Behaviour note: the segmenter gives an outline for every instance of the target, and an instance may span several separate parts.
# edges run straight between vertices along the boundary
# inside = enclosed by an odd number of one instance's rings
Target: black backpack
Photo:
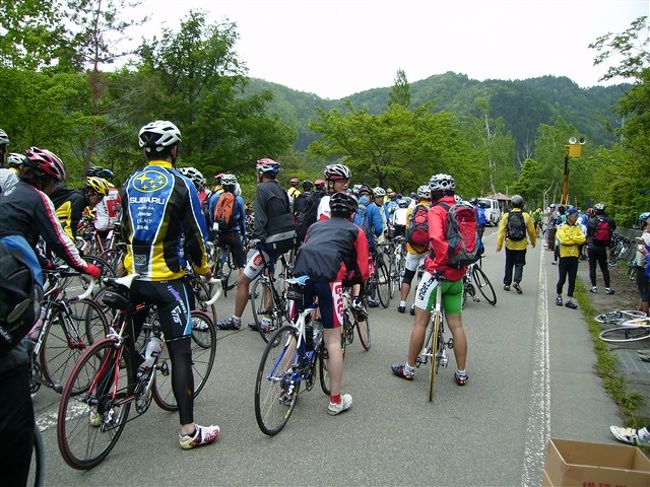
[[[304,209],[296,214],[296,227],[298,243],[302,243],[304,240],[310,226],[317,221],[319,204],[324,194],[323,192],[312,192],[304,204]]]
[[[524,217],[523,212],[517,211],[511,211],[508,216],[506,227],[506,234],[508,238],[512,241],[518,241],[522,240],[526,238],[526,226]]]

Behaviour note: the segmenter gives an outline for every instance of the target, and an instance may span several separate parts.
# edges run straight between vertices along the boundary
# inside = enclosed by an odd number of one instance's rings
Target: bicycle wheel
[[[42,326],[47,326],[40,353],[40,363],[43,377],[57,392],[61,392],[73,369],[75,364],[88,346],[85,333],[81,322],[76,322],[58,306],[51,311],[48,322]]]
[[[319,364],[319,375],[321,388],[324,393],[329,396],[331,392],[331,388],[329,376],[327,367],[328,353],[326,346],[322,343],[320,344],[321,350],[318,358]]]
[[[123,262],[125,254],[123,250],[114,248],[104,251],[100,256],[100,258],[109,264],[114,272],[115,276],[120,277],[126,274],[126,270],[124,267]]]
[[[366,317],[364,321],[354,320],[355,322],[361,345],[364,350],[368,351],[371,347],[371,338],[369,322],[369,317]]]
[[[255,390],[255,413],[257,422],[262,432],[268,435],[275,435],[284,428],[295,407],[301,383],[296,371],[297,367],[297,358],[296,349],[298,338],[298,331],[292,325],[285,325],[275,333],[267,344],[261,359],[257,375]],[[273,346],[276,342],[280,346]]]
[[[34,439],[33,450],[29,474],[26,485],[33,485],[36,487],[40,487],[44,485],[45,467],[45,449],[39,427],[35,423],[34,428]]]
[[[204,304],[211,299],[212,295],[210,287],[197,279],[192,284],[192,289],[195,295],[195,309],[206,313],[215,324],[217,319],[217,314],[216,305],[214,304],[210,306]]]
[[[633,327],[622,327],[605,330],[601,332],[599,336],[601,340],[610,343],[622,343],[638,341],[650,338],[650,326],[646,325],[645,326]]]
[[[81,314],[81,319],[84,324],[85,334],[89,345],[90,345],[104,338],[108,332],[109,323],[106,317],[105,312],[99,304],[93,300],[85,300],[69,303],[74,314],[75,307],[83,306],[83,311]]]
[[[391,299],[389,274],[385,264],[382,260],[380,264],[377,268],[377,292],[379,300],[381,304],[384,309],[388,308]]]
[[[59,449],[66,463],[75,469],[86,470],[98,465],[109,453],[117,442],[126,424],[131,404],[130,397],[134,388],[134,364],[127,348],[118,348],[112,339],[103,339],[88,349],[77,363],[64,388],[58,413],[57,436]]]
[[[481,268],[477,266],[473,266],[472,277],[476,286],[487,302],[494,306],[497,301],[497,297],[493,287],[491,283]]]
[[[433,319],[434,321],[431,342],[431,364],[429,382],[428,399],[430,403],[434,397],[435,379],[437,374],[438,362],[436,358],[437,352],[440,345],[439,342],[439,336],[441,315],[435,312]]]
[[[212,369],[216,352],[217,341],[216,336],[216,329],[208,314],[193,309],[192,314],[192,334],[191,338],[192,358],[192,367],[194,382],[194,390],[193,397],[196,398],[206,384]],[[157,372],[153,389],[153,399],[161,409],[175,412],[178,408],[176,399],[173,393],[171,378],[171,362],[167,346],[164,346],[160,354],[156,367]]]
[[[276,306],[271,282],[263,277],[259,277],[253,285],[250,298],[254,321],[258,328],[260,335],[267,344],[270,336],[283,325],[282,324],[284,310],[279,310]]]

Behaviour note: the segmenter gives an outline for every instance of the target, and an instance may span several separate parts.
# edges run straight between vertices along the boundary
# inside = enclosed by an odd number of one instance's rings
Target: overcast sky
[[[177,30],[181,19],[192,9],[204,9],[212,22],[227,19],[236,23],[240,38],[236,46],[239,57],[249,67],[248,75],[328,98],[335,99],[368,89],[393,85],[397,68],[402,68],[411,82],[449,71],[464,73],[474,79],[523,79],[549,74],[569,77],[583,87],[594,86],[607,69],[593,66],[595,51],[588,48],[589,43],[607,32],[621,33],[637,17],[650,14],[650,0],[455,0],[235,0],[145,0],[141,8],[153,17],[145,30],[148,37],[160,32],[161,25]]]

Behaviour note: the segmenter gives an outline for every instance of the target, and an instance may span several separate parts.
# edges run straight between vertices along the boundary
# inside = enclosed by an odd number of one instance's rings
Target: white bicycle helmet
[[[603,203],[598,203],[594,205],[594,209],[598,211],[604,211],[605,209],[605,204]]]
[[[202,174],[199,170],[193,167],[187,167],[183,169],[182,174],[189,178],[197,187],[205,184],[205,179]]]
[[[256,163],[256,169],[257,173],[266,174],[277,175],[280,170],[280,163],[270,158],[261,158]]]
[[[345,164],[333,164],[327,165],[323,173],[325,179],[330,181],[345,180],[350,180],[352,175],[350,170]]]
[[[237,179],[235,175],[231,174],[224,174],[221,179],[221,185],[224,186],[236,186],[237,184]]]
[[[435,191],[450,190],[455,191],[455,180],[451,175],[447,174],[441,173],[434,175],[430,178],[429,185],[431,191]]]
[[[180,130],[172,122],[159,120],[150,123],[142,127],[138,135],[140,147],[145,149],[149,153],[154,148],[158,153],[167,147],[179,144],[182,140]]]
[[[463,198],[459,195],[454,195],[454,198],[455,204],[462,204],[463,200]]]
[[[376,197],[385,197],[387,193],[386,192],[383,188],[379,187],[377,187],[373,190],[375,198]]]
[[[18,153],[9,153],[7,160],[7,165],[10,167],[15,167],[17,168],[21,166],[26,160],[26,156],[22,154]]]
[[[0,145],[5,145],[9,144],[10,141],[8,136],[4,130],[0,129]]]
[[[423,185],[418,187],[417,192],[417,197],[421,199],[430,198],[431,194],[431,188],[427,185]]]

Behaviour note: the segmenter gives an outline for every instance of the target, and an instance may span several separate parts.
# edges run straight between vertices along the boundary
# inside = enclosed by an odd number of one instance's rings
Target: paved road
[[[90,472],[77,472],[64,465],[57,448],[55,428],[51,420],[56,414],[56,395],[46,390],[34,399],[47,449],[47,484],[52,485],[305,485],[539,485],[546,439],[550,436],[608,442],[608,425],[619,420],[614,403],[607,397],[593,371],[594,355],[588,332],[579,312],[553,305],[556,268],[550,265],[549,253],[539,249],[529,250],[521,296],[501,290],[504,255],[495,253],[495,231],[487,233],[484,268],[497,289],[498,302],[495,308],[484,302],[468,304],[463,316],[469,342],[468,370],[471,380],[462,389],[453,383],[453,362],[441,371],[433,404],[426,401],[427,370],[419,370],[413,383],[391,376],[389,363],[404,359],[412,317],[398,314],[394,308],[371,312],[373,347],[365,353],[356,340],[346,355],[344,389],[355,397],[352,410],[334,418],[326,414],[326,398],[317,387],[302,395],[289,424],[273,439],[261,433],[255,421],[253,401],[255,375],[264,342],[251,331],[220,332],[215,368],[209,381],[196,402],[195,418],[199,423],[218,422],[222,429],[222,438],[217,444],[189,452],[180,451],[176,437],[177,415],[166,413],[153,406],[145,415],[128,424],[117,446],[103,463]],[[221,302],[220,314],[227,317],[234,305],[234,295]]]

